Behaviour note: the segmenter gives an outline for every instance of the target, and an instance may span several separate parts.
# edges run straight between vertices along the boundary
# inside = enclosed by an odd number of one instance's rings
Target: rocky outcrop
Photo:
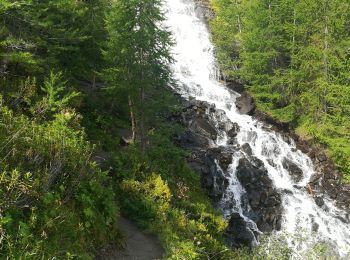
[[[292,138],[293,139],[298,149],[310,157],[315,167],[315,173],[311,178],[309,182],[310,192],[313,197],[318,200],[319,197],[324,197],[325,195],[333,199],[338,207],[346,211],[347,211],[350,216],[350,184],[345,181],[343,175],[336,167],[330,158],[326,154],[323,148],[314,144],[310,141],[303,139],[295,133],[292,126],[289,123],[281,122],[261,111],[255,110],[253,116],[258,120],[266,123],[273,127],[271,129],[281,134],[285,141],[290,144]],[[290,176],[294,176],[296,182],[301,178],[297,176],[301,175],[300,174],[298,169]],[[286,165],[286,168],[291,168]]]
[[[224,237],[227,245],[233,248],[246,247],[250,247],[256,244],[256,239],[260,233],[250,226],[248,222],[244,220],[242,216],[241,216],[237,213],[233,213],[230,218],[229,220],[228,227],[225,232]]]
[[[221,131],[229,131],[233,129],[238,130],[237,125],[230,122],[226,116],[224,111],[218,110],[212,105],[202,101],[191,100],[184,102],[185,107],[182,111],[176,115],[171,116],[172,120],[176,120],[186,127],[186,132],[175,137],[175,142],[182,147],[192,151],[187,159],[189,164],[196,172],[200,174],[201,178],[202,187],[206,189],[210,198],[216,204],[220,201],[228,185],[228,180],[225,173],[232,162],[232,155],[233,151],[224,147],[213,147],[213,141],[217,138]],[[215,125],[219,118],[221,123],[220,125]]]
[[[248,158],[244,158],[240,159],[236,174],[238,179],[247,192],[246,195],[248,198],[249,204],[251,207],[251,212],[249,212],[250,217],[257,225],[260,230],[264,232],[270,232],[274,230],[280,230],[282,217],[282,202],[280,193],[275,189],[271,180],[268,176],[268,173],[262,161],[254,157]]]
[[[168,121],[169,120],[175,121],[180,123],[186,127],[186,132],[181,135],[175,136],[175,141],[181,146],[188,149],[200,150],[204,151],[208,149],[213,142],[217,137],[218,131],[213,120],[210,120],[208,113],[214,107],[206,102],[193,100],[191,101],[183,101],[184,108],[182,112],[179,112],[168,117]]]
[[[213,106],[205,102],[192,100],[188,102],[184,102],[185,107],[182,111],[171,118],[180,122],[187,129],[186,132],[175,137],[176,142],[183,147],[191,151],[187,159],[189,164],[196,172],[200,174],[202,187],[206,190],[214,205],[219,206],[229,184],[229,168],[233,161],[234,154],[240,152],[246,156],[240,160],[237,170],[237,177],[247,192],[241,203],[248,204],[243,207],[246,209],[250,208],[249,212],[244,213],[248,215],[257,223],[259,229],[266,232],[270,232],[281,228],[281,218],[282,212],[281,197],[277,190],[273,188],[272,182],[262,161],[253,156],[251,148],[248,143],[245,144],[240,147],[236,141],[236,137],[240,130],[238,124],[229,121],[224,111],[218,110]],[[245,245],[246,246],[251,246],[255,243],[258,232],[245,220],[238,214],[232,214],[230,222],[225,237],[228,244],[234,247]],[[212,141],[222,134],[222,130],[227,134],[229,146],[215,147]]]

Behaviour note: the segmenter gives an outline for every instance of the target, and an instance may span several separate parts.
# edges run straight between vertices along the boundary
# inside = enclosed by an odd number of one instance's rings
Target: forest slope
[[[297,2],[286,0],[241,1],[219,0],[210,0],[215,16],[210,25],[217,53],[217,57],[223,72],[224,76],[232,80],[244,81],[249,91],[255,98],[259,109],[267,113],[282,122],[289,123],[302,138],[310,140],[325,147],[329,155],[345,175],[350,179],[350,62],[350,16],[350,3],[344,0],[328,1],[314,1],[306,0]]]

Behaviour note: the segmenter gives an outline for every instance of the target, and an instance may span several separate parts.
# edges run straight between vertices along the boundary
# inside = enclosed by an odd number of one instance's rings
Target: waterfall
[[[196,13],[196,6],[193,0],[166,0],[167,18],[166,24],[172,32],[176,43],[172,51],[176,61],[173,65],[174,76],[179,83],[175,90],[186,99],[192,98],[214,104],[217,109],[224,110],[228,118],[240,126],[240,130],[237,137],[237,141],[241,145],[248,143],[252,149],[252,154],[263,162],[269,176],[277,190],[282,191],[283,216],[281,226],[281,231],[275,232],[290,234],[290,245],[300,252],[308,248],[308,239],[300,243],[293,241],[293,235],[302,230],[307,233],[310,240],[315,238],[328,243],[343,257],[349,252],[350,244],[350,224],[344,221],[346,213],[336,207],[333,201],[325,196],[324,207],[317,206],[314,200],[304,187],[308,184],[310,178],[314,172],[314,167],[311,159],[297,149],[295,144],[292,140],[287,143],[282,137],[248,115],[243,115],[239,113],[234,103],[239,94],[227,88],[218,79],[213,47],[208,29],[205,22]],[[236,171],[239,160],[245,153],[238,152],[233,154],[233,161],[228,170],[230,177],[229,185],[220,204],[224,215],[228,217],[234,212],[238,213],[249,222],[253,222],[246,213],[250,210],[243,207],[241,197],[247,192],[237,179]],[[283,165],[286,159],[302,170],[302,177],[296,182]],[[222,132],[214,145],[218,146],[227,145],[226,133]],[[317,233],[313,228],[317,224]],[[234,200],[234,207],[231,206]],[[255,223],[251,223],[253,227]]]

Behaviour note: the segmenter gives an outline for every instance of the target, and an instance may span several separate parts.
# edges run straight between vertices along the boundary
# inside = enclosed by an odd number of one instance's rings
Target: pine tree
[[[138,128],[141,146],[141,157],[144,158],[146,147],[146,122],[145,115],[147,92],[167,85],[170,79],[169,63],[171,59],[169,48],[171,44],[170,33],[160,25],[164,20],[164,15],[161,9],[162,1],[158,0],[121,0],[114,3],[113,7],[107,18],[107,28],[109,39],[104,53],[107,61],[110,67],[105,72],[106,78],[114,84],[113,90],[125,89],[129,97],[129,101],[135,99],[139,102],[128,102],[131,104],[130,113],[134,114],[132,104],[137,108],[138,116]]]

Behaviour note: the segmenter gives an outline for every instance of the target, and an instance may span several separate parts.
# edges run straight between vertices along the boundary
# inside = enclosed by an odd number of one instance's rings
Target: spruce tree
[[[170,70],[168,65],[171,60],[169,50],[171,43],[170,33],[161,25],[165,18],[162,9],[162,0],[122,0],[114,2],[112,9],[107,18],[107,28],[109,39],[104,54],[109,67],[105,72],[106,79],[113,84],[112,91],[120,91],[120,89],[124,89],[129,97],[130,105],[134,104],[137,112],[138,133],[140,141],[141,158],[144,158],[146,146],[146,135],[147,129],[145,115],[147,92],[166,86],[170,79]],[[132,106],[129,113],[134,114]],[[135,120],[131,117],[131,121]]]

